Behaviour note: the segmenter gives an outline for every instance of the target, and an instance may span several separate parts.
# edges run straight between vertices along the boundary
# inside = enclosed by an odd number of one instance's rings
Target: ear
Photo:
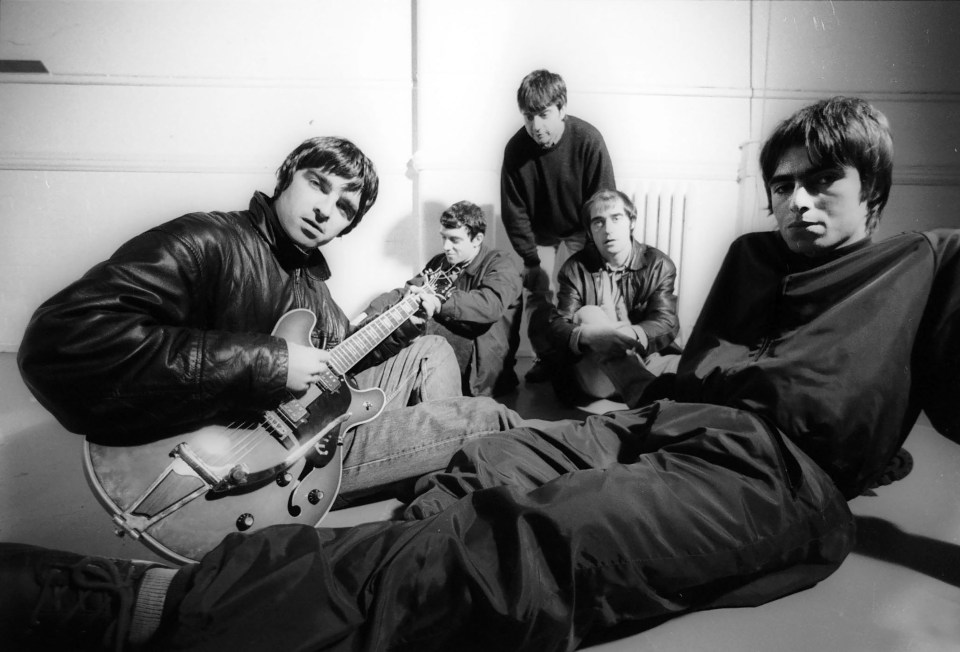
[[[476,234],[472,240],[475,244],[479,245],[483,242],[485,234],[482,232]]]

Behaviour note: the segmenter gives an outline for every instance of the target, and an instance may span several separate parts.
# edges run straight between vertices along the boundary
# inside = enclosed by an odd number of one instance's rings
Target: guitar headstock
[[[455,284],[463,269],[464,265],[456,265],[446,269],[425,269],[422,273],[423,281],[423,288],[431,292],[439,297],[443,300],[447,299],[455,288]]]

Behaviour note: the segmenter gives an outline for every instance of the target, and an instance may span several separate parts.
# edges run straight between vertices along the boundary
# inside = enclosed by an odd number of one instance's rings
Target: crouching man
[[[588,237],[588,245],[565,262],[559,273],[558,305],[551,315],[550,336],[558,350],[565,352],[553,381],[557,395],[568,403],[583,398],[618,398],[635,407],[650,382],[662,373],[675,371],[681,349],[677,340],[679,327],[675,289],[676,267],[667,255],[634,239],[637,212],[631,200],[622,192],[604,189],[589,198],[582,210]]]

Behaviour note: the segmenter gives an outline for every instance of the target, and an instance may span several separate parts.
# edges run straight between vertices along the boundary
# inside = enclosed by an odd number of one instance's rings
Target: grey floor
[[[860,531],[858,549],[833,576],[811,589],[757,608],[719,610],[684,616],[643,633],[592,648],[600,652],[638,650],[696,652],[823,652],[931,652],[960,650],[960,484],[960,447],[937,434],[924,420],[916,426],[905,445],[915,458],[915,471],[900,481],[850,503],[858,519]],[[160,559],[136,541],[114,537],[110,521],[85,482],[80,462],[82,438],[65,431],[29,394],[19,377],[13,354],[0,355],[0,538],[100,555]],[[588,411],[557,405],[546,385],[526,386],[505,401],[528,418],[559,418],[580,417],[617,406],[605,403],[588,406]],[[323,524],[336,525],[387,517],[395,505],[389,501],[332,513]],[[529,365],[529,359],[521,360],[521,374]]]

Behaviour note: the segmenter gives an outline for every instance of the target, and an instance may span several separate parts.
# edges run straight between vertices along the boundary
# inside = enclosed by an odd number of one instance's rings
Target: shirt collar
[[[593,248],[598,258],[600,269],[612,272],[637,271],[641,269],[645,266],[645,255],[646,245],[634,240],[632,244],[631,251],[622,267],[616,268],[612,267],[603,257],[594,245]]]

